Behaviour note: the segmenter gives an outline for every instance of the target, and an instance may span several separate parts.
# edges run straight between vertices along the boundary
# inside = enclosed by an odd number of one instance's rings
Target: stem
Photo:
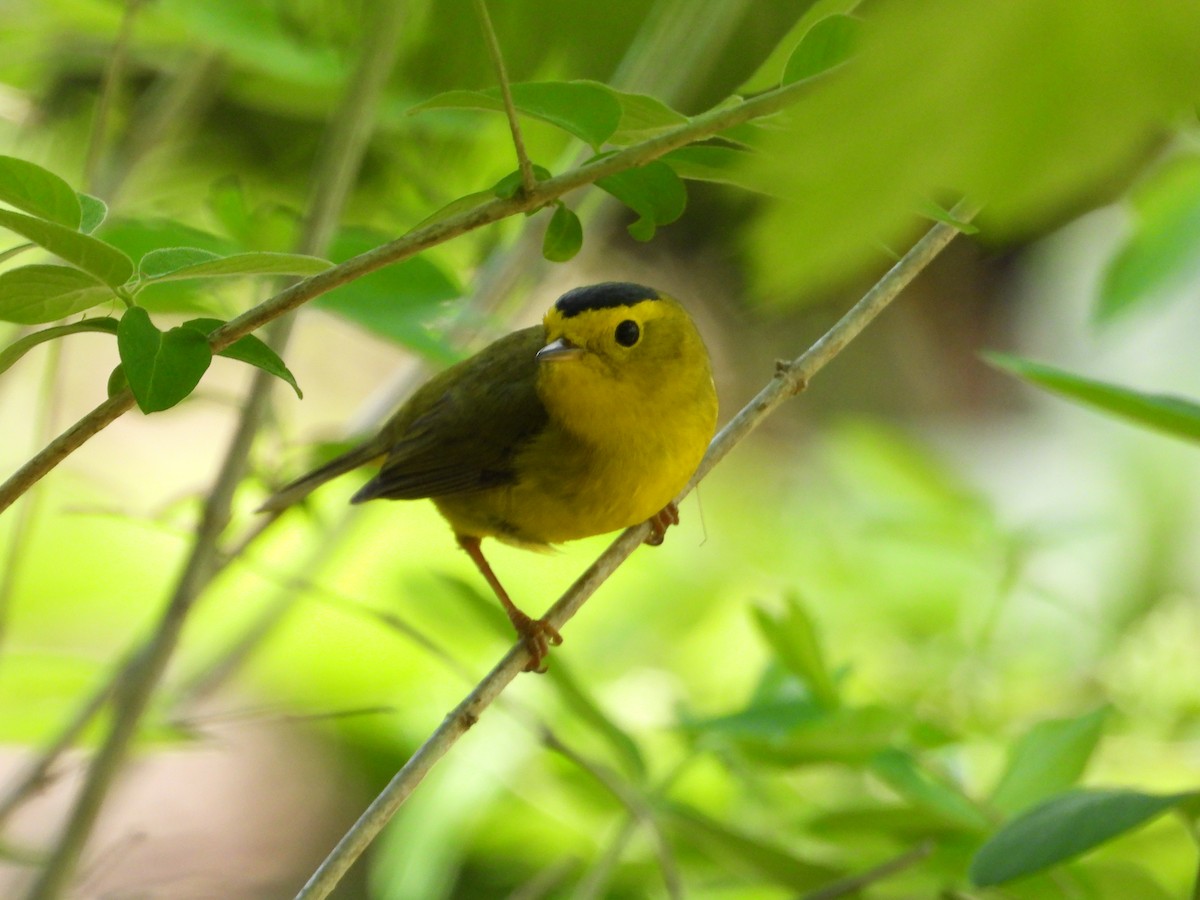
[[[173,653],[194,603],[220,567],[219,540],[230,519],[234,495],[245,474],[248,457],[268,403],[273,378],[257,369],[237,428],[205,505],[190,555],[166,609],[153,635],[127,668],[114,693],[114,717],[110,731],[92,763],[66,826],[30,896],[32,900],[51,900],[60,896],[68,885],[112,783],[127,754],[128,747]],[[360,165],[384,82],[394,63],[405,5],[394,3],[383,6],[378,21],[373,23],[360,65],[347,87],[344,100],[330,128],[342,133],[325,144],[319,163],[310,215],[301,242],[301,252],[321,252],[332,233]],[[277,322],[277,343],[285,343],[291,319]]]
[[[805,353],[790,362],[777,364],[775,377],[716,435],[694,478],[677,499],[682,499],[724,456],[782,402],[805,388],[810,379],[868,325],[959,232],[954,227],[939,222],[859,301]],[[525,647],[519,642],[443,721],[350,828],[297,895],[296,900],[320,900],[327,897],[353,863],[361,855],[438,760],[476,723],[485,710],[524,668],[530,657]],[[544,615],[549,624],[560,630],[616,568],[643,542],[650,530],[647,522],[626,529]],[[962,202],[953,213],[960,222],[972,219],[976,209]]]
[[[676,129],[537,184],[533,192],[510,198],[495,198],[424,225],[395,240],[291,286],[219,328],[209,338],[214,351],[218,351],[269,322],[334,288],[483,226],[540,207],[569,192],[616,173],[641,166],[677,148],[745,122],[779,111],[808,89],[808,82],[797,82],[749,99],[736,106],[719,108],[700,115]],[[71,453],[133,406],[132,393],[126,390],[97,406],[0,485],[0,514]]]
[[[90,766],[64,831],[28,897],[32,900],[54,900],[65,892],[110,788],[120,768],[154,690],[176,646],[193,601],[207,581],[216,562],[216,543],[228,520],[234,492],[241,479],[258,414],[247,417],[235,437],[204,508],[193,548],[167,607],[151,638],[135,655],[116,688],[113,699],[114,714],[110,730]]]
[[[526,151],[502,53],[486,4],[485,0],[473,0],[497,77],[517,157],[523,191],[527,194],[532,193],[536,186],[536,181],[531,163]]]
[[[104,76],[102,88],[92,122],[84,168],[83,179],[89,190],[94,190],[98,167],[102,156],[107,128],[112,106],[122,78],[128,47],[137,13],[145,0],[126,0],[119,28]]]

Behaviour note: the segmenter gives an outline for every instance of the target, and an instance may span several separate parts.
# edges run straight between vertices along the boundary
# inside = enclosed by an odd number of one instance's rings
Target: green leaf
[[[308,276],[317,274],[333,266],[329,261],[308,255],[259,251],[235,254],[223,257],[198,248],[169,248],[150,252],[141,260],[140,270],[143,277],[155,282],[181,279],[263,275],[289,275]]]
[[[511,86],[514,106],[519,112],[552,124],[579,138],[597,149],[615,132],[622,119],[622,106],[610,88],[596,82],[574,81],[570,82],[540,82],[518,83]],[[410,113],[439,108],[473,108],[504,112],[504,106],[498,87],[481,91],[457,90],[440,94],[412,108]]]
[[[1198,796],[1195,792],[1166,795],[1152,795],[1130,790],[1072,790],[1046,802],[1008,822],[981,847],[970,867],[970,878],[979,887],[996,885],[1037,872],[1075,857],[1121,834],[1143,825],[1166,811]]]
[[[762,191],[762,186],[744,178],[740,169],[747,156],[746,151],[726,146],[707,144],[682,147],[668,153],[661,157],[680,177],[685,179],[727,184],[747,190]]]
[[[517,169],[507,175],[495,184],[492,189],[492,195],[504,199],[509,199],[516,196],[523,186],[521,171]],[[539,181],[551,178],[551,173],[543,167],[533,163],[531,167],[535,180]]]
[[[119,324],[117,338],[123,373],[141,410],[147,414],[174,406],[192,392],[211,363],[212,355],[206,336],[194,328],[179,326],[163,332],[156,328],[143,308],[135,307],[126,311]]]
[[[87,273],[71,267],[39,264],[20,267],[0,273],[0,320],[24,324],[38,324],[54,321],[114,299],[113,292]]]
[[[929,200],[918,205],[918,211],[931,220],[951,226],[964,235],[973,235],[979,233],[979,227],[969,222],[963,221],[953,216],[941,206]]]
[[[119,217],[105,222],[99,230],[99,236],[138,262],[148,253],[169,247],[189,247],[203,249],[222,257],[231,255],[239,249],[234,243],[207,232],[186,226],[174,220],[158,218],[133,219]],[[231,313],[220,306],[220,294],[202,281],[180,281],[162,280],[138,285],[137,303],[152,312]]]
[[[819,21],[806,33],[789,58],[784,70],[781,83],[788,84],[816,76],[846,61],[855,51],[862,23],[856,18],[845,15],[832,15]]]
[[[31,162],[7,156],[0,156],[0,200],[34,216],[73,230],[80,226],[81,214],[80,201],[75,192],[63,179],[51,172]]]
[[[1200,405],[1187,399],[1169,395],[1143,393],[1127,388],[1086,378],[1028,360],[997,353],[986,353],[982,356],[989,363],[1054,393],[1102,411],[1183,439],[1200,441]]]
[[[1098,323],[1107,323],[1142,304],[1167,288],[1186,283],[1200,272],[1200,156],[1189,156],[1178,160],[1158,171],[1132,196],[1135,221],[1133,232],[1107,266],[1094,315]]]
[[[1016,241],[1036,236],[1125,180],[1155,142],[1193,112],[1200,90],[1200,66],[1195,48],[1200,37],[1200,3],[1131,4],[1125,0],[1009,0],[999,3],[928,0],[922,3],[875,3],[854,62],[810,90],[777,121],[777,130],[765,135],[747,173],[783,199],[758,215],[744,241],[753,283],[759,296],[802,295],[859,277],[882,262],[879,246],[905,246],[914,236],[913,203],[946,191],[986,202],[981,221],[992,241]],[[1031,35],[1054,36],[1047,42],[1031,40]]]
[[[643,166],[600,179],[595,184],[638,213],[638,219],[628,227],[631,236],[640,241],[648,241],[653,238],[657,227],[671,223],[681,216],[686,206],[687,195],[685,186],[673,169],[663,161],[655,161]]]
[[[787,597],[784,611],[775,614],[759,605],[753,609],[754,620],[760,632],[780,662],[803,682],[819,705],[827,709],[837,708],[840,702],[837,688],[826,664],[815,624],[802,604],[794,597]]]
[[[81,216],[78,230],[86,234],[92,234],[106,219],[108,212],[107,204],[101,199],[85,193],[78,193],[77,197],[81,208]]]
[[[417,256],[397,264],[386,267],[333,290],[308,305],[339,315],[377,335],[405,346],[443,365],[457,360],[457,353],[431,330],[430,323],[441,315],[443,304],[462,295],[462,289],[451,276],[425,256]],[[330,245],[330,257],[338,263],[372,249],[389,240],[387,235],[365,229],[354,228],[341,231]]]
[[[302,399],[303,395],[294,376],[277,353],[261,340],[253,335],[246,335],[219,352],[218,355],[244,362],[261,369],[283,380],[293,388],[298,397]],[[198,318],[184,322],[182,327],[195,329],[207,338],[215,330],[225,324],[224,320],[212,318]]]
[[[1000,811],[1011,815],[1074,785],[1082,774],[1101,736],[1108,709],[1102,707],[1079,717],[1039,722],[1013,746],[1006,768],[990,798],[991,805]]]
[[[133,275],[133,265],[129,257],[114,247],[98,239],[53,222],[5,210],[0,210],[0,227],[8,228],[34,242],[69,263],[95,276],[106,284],[115,287],[123,285]]]
[[[638,142],[672,130],[688,123],[688,117],[674,110],[658,99],[647,95],[621,92],[609,89],[620,105],[621,115],[617,130],[607,138],[610,143],[621,146]]]
[[[542,253],[546,259],[555,262],[565,262],[573,258],[580,250],[583,240],[582,225],[577,215],[563,203],[558,202],[544,234]]]
[[[750,78],[738,87],[738,93],[744,95],[755,94],[778,86],[781,82],[786,64],[805,35],[819,22],[831,16],[846,15],[853,12],[861,4],[861,0],[816,0],[801,15]]]
[[[804,859],[769,838],[757,836],[736,829],[682,805],[672,803],[666,810],[673,826],[706,851],[730,861],[740,868],[793,891],[807,892],[842,875],[842,871]]]
[[[138,279],[147,280],[161,277],[190,266],[222,258],[220,254],[205,249],[188,247],[171,247],[151,250],[145,253],[138,263]]]
[[[961,792],[935,779],[921,769],[917,762],[906,752],[892,748],[881,753],[871,762],[871,770],[901,796],[918,807],[937,814],[948,822],[971,831],[982,831],[988,827],[987,819]]]
[[[83,332],[103,332],[116,335],[118,320],[110,317],[101,317],[61,326],[57,326],[41,330],[24,336],[0,352],[0,375],[8,369],[28,351],[39,344],[71,334]]]

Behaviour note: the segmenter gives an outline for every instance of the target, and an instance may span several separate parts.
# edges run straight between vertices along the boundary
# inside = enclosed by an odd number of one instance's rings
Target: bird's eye
[[[640,337],[640,330],[638,324],[632,320],[624,320],[616,326],[614,337],[616,341],[623,346],[627,347],[631,347],[636,344]]]

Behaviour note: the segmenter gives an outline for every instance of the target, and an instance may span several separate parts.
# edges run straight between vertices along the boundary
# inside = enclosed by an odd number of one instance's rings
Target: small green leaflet
[[[1062,794],[1009,821],[987,841],[977,853],[970,867],[970,878],[977,886],[984,887],[996,885],[1037,872],[1070,859],[1121,834],[1139,827],[1168,810],[1195,799],[1196,793],[1153,795],[1130,790],[1111,790],[1077,790]]]
[[[0,226],[12,230],[78,268],[95,276],[101,281],[114,288],[125,284],[133,274],[134,269],[132,261],[121,251],[103,241],[56,223],[6,210],[0,210]]]
[[[816,76],[849,59],[855,48],[861,28],[860,20],[846,15],[832,15],[817,22],[803,37],[787,61],[780,84],[788,84]]]
[[[303,398],[302,392],[295,378],[278,354],[260,339],[252,335],[246,335],[219,352],[218,355],[247,363],[281,379],[291,386],[299,398]],[[226,323],[222,320],[213,318],[198,318],[184,322],[182,327],[196,329],[207,338],[212,332]]]
[[[118,327],[118,320],[110,317],[100,317],[66,325],[47,328],[22,337],[0,352],[0,374],[7,370],[28,351],[39,344],[71,334],[85,332],[101,332],[116,335]]]
[[[1039,722],[1012,746],[1007,766],[988,802],[992,807],[1006,814],[1016,813],[1074,785],[1082,774],[1100,739],[1107,712],[1105,707],[1075,718]]]
[[[0,274],[0,320],[22,324],[39,324],[52,322],[115,299],[112,290],[87,273],[71,267],[37,264],[11,269]]]
[[[558,202],[544,234],[542,253],[547,260],[554,262],[565,262],[573,258],[580,250],[583,240],[582,226],[577,215],[563,203]]]
[[[738,88],[737,93],[743,95],[755,94],[778,86],[781,82],[787,61],[794,55],[798,46],[806,35],[819,23],[830,17],[850,15],[861,4],[861,0],[814,0],[805,10],[750,78]]]
[[[732,147],[712,144],[686,146],[672,151],[659,158],[666,163],[683,179],[703,181],[727,184],[754,192],[762,192],[764,187],[742,176],[743,167],[749,155],[746,151]]]
[[[259,251],[240,253],[224,256],[199,248],[167,248],[148,252],[139,262],[139,274],[142,279],[157,282],[182,279],[263,275],[289,275],[308,276],[317,274],[331,267],[332,263],[317,257],[298,254]]]
[[[988,825],[988,820],[961,792],[934,778],[922,768],[910,754],[899,749],[892,748],[879,753],[872,761],[870,769],[894,790],[911,803],[944,818],[946,822],[971,831],[984,831]]]
[[[79,193],[77,196],[82,212],[78,230],[85,234],[91,234],[107,219],[108,209],[107,205],[103,200],[85,193]]]
[[[492,188],[492,194],[502,199],[510,199],[516,196],[523,186],[521,173],[518,168],[498,181]],[[535,182],[551,178],[551,172],[538,164],[532,164],[531,168]]]
[[[0,200],[34,216],[73,230],[81,226],[81,205],[75,191],[60,177],[33,163],[8,156],[0,156]]]
[[[621,107],[621,118],[616,131],[607,138],[610,143],[621,146],[635,143],[672,130],[688,123],[688,117],[672,109],[661,101],[648,95],[619,92],[601,85],[613,93]]]
[[[145,310],[135,306],[125,313],[118,326],[117,338],[123,373],[141,410],[146,413],[164,410],[177,404],[192,392],[211,363],[212,355],[206,335],[197,329],[181,326],[163,332],[154,326]]]
[[[917,209],[918,213],[936,222],[940,222],[956,229],[964,235],[973,235],[979,233],[979,228],[971,223],[959,219],[939,205],[930,201],[919,204]]]
[[[989,363],[1059,395],[1136,423],[1156,429],[1179,438],[1200,441],[1200,405],[1188,399],[1169,395],[1144,393],[1120,386],[1085,378],[1048,366],[1020,358],[996,353],[984,353],[983,358]]]
[[[1095,312],[1095,320],[1104,325],[1173,286],[1186,284],[1200,274],[1200,156],[1191,155],[1178,158],[1154,173],[1134,194],[1132,199],[1134,223],[1132,232],[1109,264],[1104,275]]]
[[[559,127],[597,149],[617,130],[622,118],[622,106],[610,89],[598,83],[574,81],[570,82],[533,82],[512,84],[511,88],[514,105],[519,112]],[[412,108],[410,113],[439,108],[470,108],[503,111],[504,107],[498,87],[482,91],[456,90],[440,94]]]
[[[816,702],[825,709],[835,709],[840,703],[837,687],[825,661],[820,639],[814,622],[805,607],[795,597],[787,597],[783,612],[777,613],[757,605],[752,612],[761,635],[774,652],[774,656],[783,666],[804,683]]]
[[[648,241],[652,239],[657,227],[671,223],[681,216],[686,206],[687,196],[686,189],[681,179],[669,165],[661,161],[654,161],[644,166],[622,172],[597,180],[596,185],[615,197],[638,214],[639,218],[628,227],[630,234],[639,241]]]

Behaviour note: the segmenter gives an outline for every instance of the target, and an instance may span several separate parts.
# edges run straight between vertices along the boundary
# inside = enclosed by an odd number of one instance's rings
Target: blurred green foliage
[[[852,381],[813,387],[800,438],[792,421],[774,425],[708,479],[663,548],[639,552],[584,610],[543,679],[524,678],[434,773],[392,823],[344,897],[560,896],[757,898],[855,896],[1120,900],[1184,896],[1194,877],[1197,599],[1195,449],[1042,406],[1053,425],[990,395],[939,418],[899,406],[876,418],[853,408]],[[729,97],[800,79],[807,93],[786,112],[613,177],[532,217],[481,230],[330,292],[305,310],[287,363],[250,338],[225,352],[295,384],[349,428],[346,385],[380,353],[445,364],[461,353],[465,331],[502,331],[554,262],[573,260],[564,280],[620,277],[639,258],[665,273],[686,268],[714,350],[738,361],[734,392],[768,377],[770,337],[798,353],[814,322],[783,313],[870,278],[917,233],[913,224],[964,193],[985,201],[981,240],[1010,249],[1134,184],[1123,232],[1093,254],[1086,318],[1103,324],[1107,345],[1055,324],[1066,302],[1036,319],[999,305],[1000,338],[1088,375],[999,355],[991,360],[1036,384],[1134,422],[1195,438],[1195,403],[1120,387],[1088,358],[1157,317],[1194,311],[1198,229],[1194,149],[1200,19],[1192,3],[1125,4],[1116,0],[713,2],[617,0],[604,4],[491,3],[532,158],[546,175],[664,132]],[[29,521],[0,515],[0,739],[23,752],[45,745],[154,617],[187,549],[198,496],[221,450],[211,416],[233,417],[242,382],[212,359],[201,336],[268,295],[272,275],[322,272],[325,261],[291,254],[304,223],[313,156],[370,31],[371,3],[155,0],[138,8],[98,170],[83,176],[96,99],[124,12],[108,0],[46,0],[0,6],[0,48],[0,225],[12,232],[0,289],[0,457],[9,471],[42,442],[39,360],[63,383],[67,411],[94,405],[116,358],[147,412],[191,400],[111,438],[38,488]],[[195,610],[173,670],[141,736],[144,757],[194,752],[210,743],[210,716],[303,716],[334,759],[321,771],[354,816],[510,641],[506,624],[427,503],[346,511],[348,487],[327,489],[226,564]],[[326,254],[338,263],[520,182],[470,2],[413,3],[360,178]],[[237,505],[227,548],[257,527],[255,498],[318,437],[282,399]],[[513,594],[536,609],[565,587],[604,539],[543,559],[499,548],[494,564]],[[929,349],[963,334],[943,331],[923,345],[913,317],[888,334],[914,368],[931,359],[939,389],[984,377]],[[910,378],[875,347],[838,361],[877,391]],[[1162,351],[1183,373],[1173,391],[1200,393],[1193,343]],[[722,277],[765,302],[721,309]],[[319,846],[278,891],[288,897],[326,849]],[[61,372],[45,346],[85,330],[102,336],[71,337]],[[861,887],[847,881],[891,859],[899,865]]]

